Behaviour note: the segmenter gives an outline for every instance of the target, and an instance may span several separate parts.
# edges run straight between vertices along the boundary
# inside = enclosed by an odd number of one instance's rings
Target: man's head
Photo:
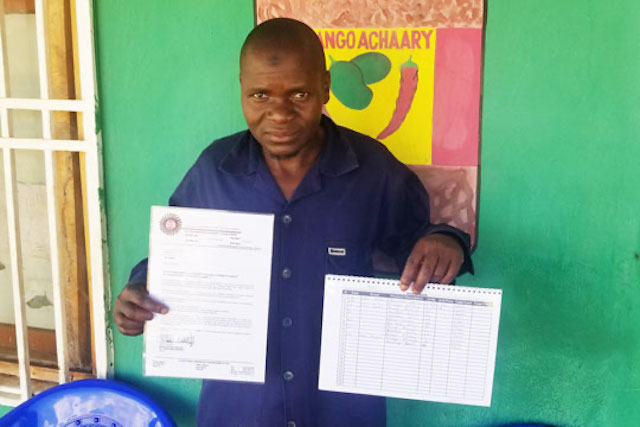
[[[257,26],[249,33],[244,42],[241,50],[240,59],[241,73],[242,69],[243,59],[248,52],[255,49],[259,50],[272,49],[276,51],[294,51],[308,54],[308,59],[314,62],[313,66],[318,72],[322,73],[326,71],[326,63],[323,49],[319,39],[312,28],[300,21],[288,18],[275,18],[264,22]],[[279,60],[277,55],[272,58],[275,61]]]
[[[277,18],[265,22],[256,27],[247,37],[241,51],[240,60],[240,77],[243,112],[249,128],[262,147],[266,155],[284,158],[295,156],[305,149],[322,143],[324,136],[320,123],[322,107],[328,100],[330,80],[326,67],[323,49],[317,36],[311,28],[296,20],[285,18]]]

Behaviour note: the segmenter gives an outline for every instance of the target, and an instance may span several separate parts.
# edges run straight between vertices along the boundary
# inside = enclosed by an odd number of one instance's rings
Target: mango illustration
[[[368,53],[361,54],[352,59],[351,62],[359,67],[363,75],[365,84],[372,84],[382,80],[387,76],[391,68],[391,62],[386,55],[378,52],[366,52]]]
[[[348,108],[358,110],[364,110],[370,103],[374,93],[369,89],[365,83],[363,74],[358,66],[350,62],[344,61],[335,61],[330,57],[332,62],[330,67],[331,81],[331,90],[337,99]]]

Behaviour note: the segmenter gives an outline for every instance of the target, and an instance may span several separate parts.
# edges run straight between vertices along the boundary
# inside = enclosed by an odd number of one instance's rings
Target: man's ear
[[[330,73],[327,69],[324,73],[323,80],[323,104],[325,104],[329,101],[330,97],[330,88],[331,78]]]

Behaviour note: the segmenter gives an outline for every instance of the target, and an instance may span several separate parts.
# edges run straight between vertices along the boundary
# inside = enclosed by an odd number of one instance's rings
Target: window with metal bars
[[[96,125],[96,104],[92,9],[91,0],[0,0],[0,342],[0,405],[15,405],[46,388],[75,379],[90,377],[106,377],[111,368],[111,352],[106,320],[108,299],[105,286],[104,227],[101,194],[100,134]]]

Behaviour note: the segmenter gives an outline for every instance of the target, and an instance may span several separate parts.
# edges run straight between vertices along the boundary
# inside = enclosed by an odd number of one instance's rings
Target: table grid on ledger
[[[484,398],[487,372],[487,356],[489,351],[492,316],[492,304],[488,302],[469,301],[464,299],[436,298],[424,295],[396,294],[348,290],[342,292],[341,335],[339,339],[338,372],[337,385],[375,390],[395,390],[442,398],[467,398],[480,400]]]

